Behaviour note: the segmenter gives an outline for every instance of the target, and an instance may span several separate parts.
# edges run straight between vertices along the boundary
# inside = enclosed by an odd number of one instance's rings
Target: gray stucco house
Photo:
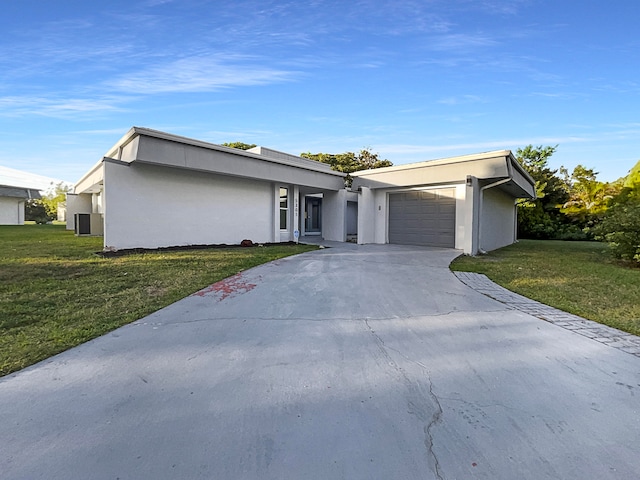
[[[68,228],[80,233],[103,235],[105,250],[212,244],[239,244],[244,238],[260,243],[295,241],[300,237],[318,235],[327,240],[345,242],[350,235],[357,236],[357,243],[397,243],[457,248],[470,255],[512,244],[516,239],[516,199],[535,197],[534,182],[509,151],[505,150],[364,171],[353,174],[353,187],[345,189],[345,174],[333,171],[325,164],[262,147],[244,151],[144,128],[133,127],[105,156],[80,179],[67,199]],[[85,225],[79,231],[79,220]]]

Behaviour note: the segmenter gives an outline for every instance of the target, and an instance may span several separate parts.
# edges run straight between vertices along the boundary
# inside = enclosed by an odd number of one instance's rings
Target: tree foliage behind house
[[[32,221],[38,224],[44,224],[50,222],[55,218],[50,216],[47,212],[45,205],[41,199],[29,199],[25,201],[25,221]]]
[[[607,209],[608,203],[615,195],[617,188],[615,184],[610,184],[598,181],[596,172],[581,165],[577,165],[570,176],[565,168],[560,169],[564,176],[569,196],[568,200],[562,205],[561,211],[573,225],[576,225],[584,229],[594,227],[602,218]]]
[[[351,152],[347,152],[339,154],[315,153],[306,152],[300,154],[301,157],[313,160],[330,165],[331,169],[348,174],[345,180],[345,185],[350,187],[352,182],[351,173],[358,171],[393,166],[391,161],[384,159],[380,159],[378,153],[372,153],[370,149],[366,148],[357,153]]]
[[[521,201],[518,205],[518,233],[521,238],[546,239],[557,238],[563,229],[564,221],[560,208],[568,199],[569,195],[566,183],[556,175],[559,170],[552,170],[548,165],[549,159],[555,152],[558,146],[537,146],[529,145],[516,151],[516,158],[535,181],[535,186],[537,198],[535,200]]]
[[[248,150],[257,146],[256,144],[249,144],[241,142],[227,142],[220,145],[224,146],[243,150]]]
[[[25,202],[25,220],[43,224],[51,221],[57,218],[58,206],[66,204],[66,193],[70,192],[72,188],[64,182],[60,182],[50,187],[41,199],[30,199]]]
[[[394,164],[390,161],[385,159],[380,159],[378,153],[372,153],[370,149],[366,148],[357,153],[351,152],[347,152],[339,154],[317,153],[312,153],[308,152],[299,154],[301,157],[321,162],[330,165],[333,170],[349,174],[358,171],[392,166]]]

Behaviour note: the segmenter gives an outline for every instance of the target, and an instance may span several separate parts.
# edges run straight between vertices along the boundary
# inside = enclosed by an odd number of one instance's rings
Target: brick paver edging
[[[526,313],[592,339],[599,342],[631,354],[640,357],[640,337],[598,323],[557,309],[515,293],[496,284],[483,274],[467,272],[453,272],[457,278],[471,288],[487,296],[505,304],[509,307]]]

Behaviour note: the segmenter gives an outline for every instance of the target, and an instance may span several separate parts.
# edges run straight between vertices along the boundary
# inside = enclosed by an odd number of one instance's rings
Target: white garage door
[[[455,188],[424,191],[415,191],[389,194],[389,243],[399,244],[432,246],[454,248],[455,244]]]

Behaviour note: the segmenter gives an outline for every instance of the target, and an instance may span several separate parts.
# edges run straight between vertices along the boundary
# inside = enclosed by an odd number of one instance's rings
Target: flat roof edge
[[[146,136],[208,149],[245,157],[269,162],[318,172],[345,178],[346,174],[331,169],[325,164],[265,147],[262,148],[287,155],[295,158],[295,160],[278,159],[244,150],[238,149],[196,139],[168,133],[143,127],[137,127],[133,126],[109,152],[108,157],[114,157],[113,153],[123,146],[130,142],[136,136]]]
[[[442,158],[400,165],[395,165],[390,167],[386,167],[375,169],[362,170],[357,172],[354,172],[350,175],[359,177],[369,175],[406,170],[443,165],[486,159],[512,156],[511,150],[497,150],[487,152],[451,157]]]
[[[88,170],[79,180],[74,183],[74,194],[77,187],[77,186],[98,170],[102,165],[107,157],[106,156],[101,159]]]

